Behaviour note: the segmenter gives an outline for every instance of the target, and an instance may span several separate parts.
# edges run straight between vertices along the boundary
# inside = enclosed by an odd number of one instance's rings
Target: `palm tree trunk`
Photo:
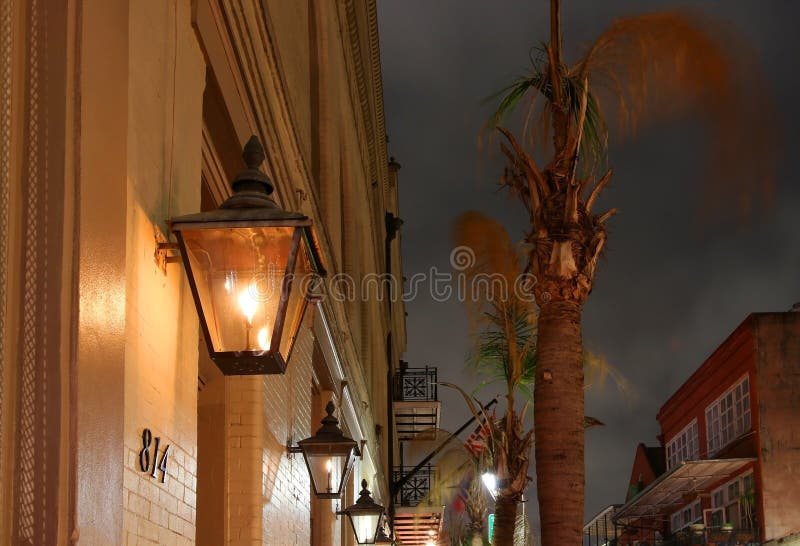
[[[492,540],[492,544],[496,546],[513,546],[514,535],[516,520],[517,503],[513,497],[504,495],[498,495],[495,504],[495,511],[494,528]]]
[[[538,327],[538,351],[537,374],[534,389],[534,420],[537,487],[541,524],[541,546],[577,546],[581,544],[584,509],[584,412],[581,322],[581,305],[575,301],[554,299],[541,306]]]

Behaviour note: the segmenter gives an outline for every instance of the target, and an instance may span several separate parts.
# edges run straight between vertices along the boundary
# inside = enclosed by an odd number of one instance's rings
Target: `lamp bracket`
[[[298,446],[293,444],[291,436],[287,441],[286,447],[287,449],[287,457],[290,461],[292,459],[294,454],[298,453],[302,453],[302,449]]]
[[[157,266],[161,269],[162,273],[166,275],[166,270],[167,264],[173,263],[177,263],[181,261],[178,243],[170,242],[158,227],[154,227],[154,235],[155,243],[154,260]]]
[[[177,263],[181,261],[180,250],[177,243],[172,243],[163,239],[163,237],[159,231],[156,231],[156,249],[153,253],[153,260],[165,276],[167,273],[167,264]]]

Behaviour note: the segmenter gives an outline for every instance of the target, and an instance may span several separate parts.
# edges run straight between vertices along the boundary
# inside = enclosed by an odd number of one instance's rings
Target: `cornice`
[[[383,250],[383,241],[381,236],[384,232],[382,221],[385,204],[385,193],[388,186],[388,158],[386,154],[386,134],[384,118],[377,19],[377,12],[374,0],[358,3],[354,0],[343,0],[340,15],[344,20],[340,22],[342,48],[345,54],[345,66],[348,72],[348,84],[355,122],[366,180],[365,193],[371,213],[369,217],[374,271],[382,271],[382,264],[378,262]],[[380,183],[379,210],[375,210],[372,181]],[[367,57],[369,65],[363,64]]]
[[[370,57],[372,68],[372,75],[373,83],[372,87],[376,125],[375,129],[377,149],[376,165],[377,177],[381,182],[385,193],[390,190],[388,167],[387,134],[385,119],[382,77],[382,67],[380,53],[379,31],[376,2],[375,0],[367,0]]]

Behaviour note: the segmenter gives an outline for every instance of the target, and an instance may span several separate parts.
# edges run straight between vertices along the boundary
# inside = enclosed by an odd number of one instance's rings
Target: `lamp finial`
[[[244,146],[242,156],[245,163],[249,169],[257,170],[265,158],[265,153],[262,145],[256,135],[252,135]]]

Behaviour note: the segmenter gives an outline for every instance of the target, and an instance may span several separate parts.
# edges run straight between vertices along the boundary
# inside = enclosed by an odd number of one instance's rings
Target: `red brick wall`
[[[757,320],[754,328],[756,341],[758,390],[761,395],[760,400],[752,406],[758,409],[760,446],[759,455],[760,471],[757,476],[756,486],[760,488],[762,503],[761,521],[765,523],[764,537],[767,541],[800,532],[800,313],[756,314]]]
[[[753,469],[758,497],[758,520],[763,528],[763,540],[781,538],[800,531],[800,474],[797,470],[800,448],[799,418],[800,410],[800,313],[765,313],[750,315],[667,401],[657,415],[665,445],[696,417],[698,424],[699,453],[701,458],[708,458],[705,409],[747,373],[750,383],[751,431],[712,455],[719,458],[756,457],[756,462],[745,466],[739,475]],[[728,477],[712,485],[711,490],[733,478]],[[703,498],[703,508],[710,508],[710,499]]]
[[[754,316],[750,315],[730,335],[665,403],[657,415],[665,445],[687,425],[696,418],[698,425],[699,458],[709,458],[708,450],[705,409],[746,375],[750,381],[751,431],[721,449],[712,457],[756,457],[758,452],[758,399],[755,339],[753,335]],[[738,474],[755,469],[756,488],[760,487],[760,473],[757,463],[746,465]],[[702,510],[711,509],[711,498],[701,497]],[[733,478],[727,477],[710,486],[710,491]],[[763,514],[759,514],[759,521],[763,521]]]
[[[661,429],[665,445],[690,422],[696,418],[698,422],[699,450],[701,458],[707,457],[707,438],[705,426],[705,409],[729,388],[736,383],[747,373],[750,379],[752,426],[755,431],[758,427],[756,407],[757,395],[755,385],[755,345],[751,329],[752,319],[748,317],[712,354],[669,399],[662,407],[657,416]]]
[[[649,462],[645,452],[645,445],[641,442],[637,447],[633,465],[629,482],[629,492],[631,486],[638,484],[641,476],[642,485],[645,487],[652,483],[657,476],[655,474]],[[629,500],[627,497],[625,501]]]

